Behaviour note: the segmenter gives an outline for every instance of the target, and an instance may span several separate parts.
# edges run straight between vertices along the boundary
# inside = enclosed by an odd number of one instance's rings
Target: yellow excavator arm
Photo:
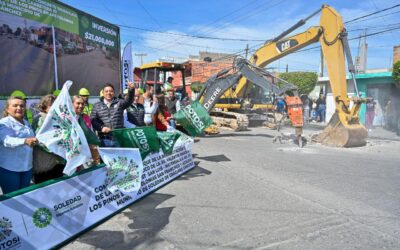
[[[361,146],[366,144],[367,131],[364,126],[360,124],[358,113],[362,100],[357,98],[353,99],[354,105],[350,108],[350,99],[348,98],[346,74],[345,53],[349,62],[349,69],[353,68],[350,53],[347,42],[347,35],[341,15],[337,13],[335,9],[327,5],[323,5],[321,9],[296,24],[275,38],[267,42],[254,53],[250,60],[250,62],[258,67],[263,68],[270,63],[276,60],[316,42],[320,43],[327,67],[330,84],[336,107],[335,113],[332,118],[327,127],[318,140],[325,144],[344,147],[357,146]],[[285,37],[294,30],[303,25],[309,19],[321,11],[320,21],[320,25],[311,27],[304,32],[289,37]],[[250,82],[243,76],[237,85],[234,93],[226,93],[225,96],[231,94],[236,97],[244,96]],[[354,72],[352,72],[356,91],[358,93],[354,78]]]

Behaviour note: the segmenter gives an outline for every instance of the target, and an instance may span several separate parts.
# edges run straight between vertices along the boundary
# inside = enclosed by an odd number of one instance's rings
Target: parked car
[[[89,52],[94,51],[95,48],[93,46],[87,45],[86,48],[86,52]]]
[[[64,52],[67,54],[77,54],[79,53],[77,48],[75,44],[76,43],[70,42],[69,42],[65,45],[64,50]]]
[[[83,44],[78,43],[76,46],[79,53],[84,53],[85,51]]]
[[[56,54],[58,56],[62,56],[60,55],[64,54],[64,49],[63,49],[61,44],[60,42],[56,40],[55,42]],[[54,51],[53,42],[48,42],[50,43],[45,43],[43,47],[44,49],[50,53],[54,53]]]

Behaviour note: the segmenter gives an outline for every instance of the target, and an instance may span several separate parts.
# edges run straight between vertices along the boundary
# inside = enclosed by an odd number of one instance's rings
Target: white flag
[[[124,193],[130,193],[134,192],[137,193],[141,186],[141,182],[143,171],[143,165],[139,149],[137,148],[99,148],[99,153],[107,168],[107,172],[106,183],[107,187],[111,192],[120,191]]]
[[[72,81],[67,81],[64,85],[59,95],[51,107],[46,117],[42,126],[36,136],[40,143],[44,144],[48,149],[49,151],[66,159],[67,163],[63,172],[68,175],[72,175],[75,171],[77,167],[89,161],[91,157],[91,153],[83,131],[80,126],[76,118],[76,116],[68,90],[72,84]]]
[[[122,81],[121,86],[122,90],[126,88],[127,88],[127,82],[133,82],[133,68],[132,53],[132,49],[131,42],[129,42],[125,47],[123,51],[122,60]]]

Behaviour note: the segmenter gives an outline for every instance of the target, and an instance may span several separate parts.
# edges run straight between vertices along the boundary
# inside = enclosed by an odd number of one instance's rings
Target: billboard
[[[61,89],[63,83],[67,80],[71,80],[75,83],[70,90],[73,95],[82,87],[88,88],[92,95],[98,95],[102,86],[107,82],[113,83],[118,93],[120,82],[120,47],[119,28],[116,26],[57,1],[43,0],[0,0],[0,96],[7,96],[15,89],[21,90],[29,96],[41,96],[52,92],[56,88]]]

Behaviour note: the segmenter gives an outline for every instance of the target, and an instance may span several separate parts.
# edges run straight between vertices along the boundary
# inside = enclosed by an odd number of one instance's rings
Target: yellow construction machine
[[[243,108],[243,102],[237,101],[245,99],[247,90],[251,89],[252,83],[260,86],[264,85],[261,78],[265,78],[266,74],[262,74],[262,69],[272,62],[302,48],[316,42],[320,43],[327,67],[332,92],[335,102],[335,112],[325,130],[315,140],[327,145],[342,147],[347,147],[362,146],[366,144],[367,132],[366,128],[360,123],[358,112],[364,100],[357,97],[350,99],[347,92],[347,87],[345,58],[347,58],[348,65],[354,85],[356,94],[358,92],[357,85],[355,81],[354,68],[352,61],[347,39],[347,33],[343,23],[342,17],[331,7],[327,5],[323,5],[321,9],[317,11],[308,17],[303,19],[275,38],[268,41],[256,51],[247,64],[242,64],[243,67],[239,66],[238,81],[234,89],[231,84],[228,88],[220,88],[217,94],[207,94],[218,100],[214,107],[226,109],[229,116],[234,119],[236,111]],[[301,33],[288,37],[287,35],[304,24],[311,18],[321,12],[319,26],[314,26]],[[214,76],[214,79],[207,83],[201,94],[206,96],[209,87],[214,86],[213,81],[217,81],[219,76]],[[202,95],[203,105],[209,102],[209,98],[204,100]],[[257,104],[253,104],[252,110],[257,109]],[[295,133],[300,134],[302,129],[297,129]],[[225,112],[219,111],[219,116]],[[297,109],[299,103],[295,102]],[[297,122],[299,128],[301,124]],[[235,98],[239,100],[234,102]]]

